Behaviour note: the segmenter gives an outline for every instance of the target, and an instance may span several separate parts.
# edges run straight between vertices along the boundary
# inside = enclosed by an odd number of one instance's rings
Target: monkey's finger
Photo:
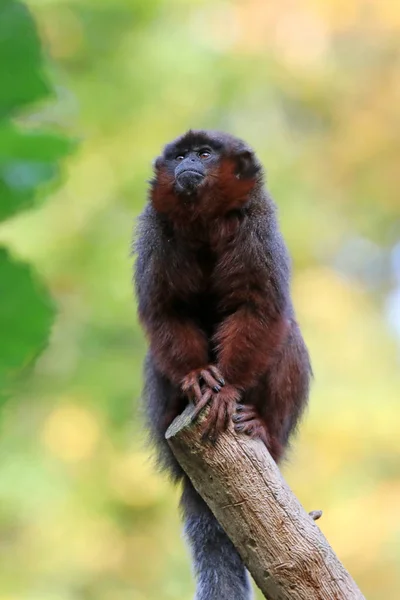
[[[269,439],[266,431],[263,427],[259,433],[259,437],[261,440],[265,445],[268,449],[269,443]]]
[[[205,369],[201,371],[201,376],[205,383],[215,392],[219,392],[221,389],[221,387],[215,378],[210,374],[208,370]]]
[[[201,390],[199,382],[197,380],[193,383],[192,388],[192,393],[194,401],[196,404],[201,401],[203,395]]]
[[[218,368],[216,366],[212,365],[209,368],[212,374],[221,386],[224,386],[225,384],[225,380],[222,374]]]
[[[203,395],[199,401],[195,406],[193,417],[196,418],[203,409],[209,402],[211,398],[212,394],[211,390],[208,389]]]
[[[246,421],[245,426],[246,424],[246,433],[250,434],[254,431],[258,429],[260,426],[260,424],[258,420],[257,419],[254,419]]]
[[[242,422],[236,423],[234,427],[235,431],[241,433],[251,436],[255,430],[256,430],[259,425],[258,421],[252,420],[253,421]]]
[[[213,395],[211,390],[209,388],[205,388],[205,389],[202,394],[202,402],[206,402],[205,403],[204,405],[209,403],[212,398]]]
[[[209,413],[206,418],[203,425],[202,440],[210,439],[212,441],[216,439],[216,424],[218,417],[218,403],[213,402],[210,407]]]
[[[218,435],[218,426],[219,414],[221,407],[220,403],[216,402],[216,398],[214,395],[210,408],[209,413],[206,418],[204,424],[204,436],[209,439],[215,443]]]
[[[243,404],[241,403],[237,403],[235,409],[236,413],[247,414],[245,415],[250,415],[253,417],[251,418],[256,418],[256,412],[254,409],[252,405]]]
[[[251,408],[246,407],[244,408],[238,412],[236,408],[236,412],[232,417],[232,419],[234,423],[245,422],[250,421],[257,420],[257,416],[255,412]]]
[[[225,417],[224,430],[227,430],[229,426],[230,422],[232,418],[233,411],[233,407],[230,405],[229,404],[225,411]]]
[[[234,428],[235,432],[240,433],[244,432],[245,426],[243,423],[236,423],[234,426]]]
[[[193,386],[196,381],[196,378],[192,375],[187,375],[183,380],[181,384],[181,388],[183,392],[188,393]]]
[[[226,406],[222,403],[218,405],[218,411],[216,417],[215,426],[215,430],[219,432],[225,431],[227,427],[228,423],[227,422],[227,413]]]
[[[193,417],[194,419],[197,418],[201,411],[204,409],[208,402],[208,400],[203,397],[201,401],[196,405],[193,413]]]
[[[235,424],[236,423],[244,422],[245,420],[244,416],[241,414],[235,414],[232,416],[232,420]]]

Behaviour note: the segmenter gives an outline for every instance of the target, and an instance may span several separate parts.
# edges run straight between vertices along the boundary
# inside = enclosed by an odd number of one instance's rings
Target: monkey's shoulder
[[[238,245],[243,246],[243,249],[248,249],[254,258],[267,258],[269,263],[270,261],[279,263],[285,267],[290,268],[290,255],[279,224],[277,206],[265,188],[257,199],[250,206],[243,224],[241,234],[238,241]]]
[[[161,215],[148,203],[137,220],[133,241],[133,252],[137,257],[136,262],[137,268],[142,264],[154,259],[167,262],[174,245],[173,232],[166,219]]]

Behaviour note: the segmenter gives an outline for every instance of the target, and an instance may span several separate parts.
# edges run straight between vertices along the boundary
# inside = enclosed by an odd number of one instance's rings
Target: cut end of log
[[[195,421],[197,417],[194,405],[191,403],[189,403],[184,410],[171,424],[167,430],[164,437],[168,440],[176,436],[179,432],[188,427]]]

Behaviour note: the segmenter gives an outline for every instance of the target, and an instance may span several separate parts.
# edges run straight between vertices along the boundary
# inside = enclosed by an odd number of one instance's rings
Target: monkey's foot
[[[236,404],[240,397],[240,392],[234,386],[226,385],[218,392],[214,393],[208,388],[204,393],[201,399],[196,405],[195,416],[207,405],[211,405],[209,411],[202,425],[203,427],[202,439],[215,443],[219,433],[226,430],[233,415],[235,410]]]
[[[266,425],[259,416],[254,407],[250,405],[238,404],[236,407],[236,412],[233,416],[232,419],[234,423],[234,430],[238,433],[242,433],[247,435],[254,439],[257,438],[261,439],[268,448],[269,446],[269,437]]]
[[[218,393],[225,384],[225,381],[221,373],[217,367],[213,365],[193,370],[186,375],[182,381],[181,386],[182,391],[196,404],[201,401],[205,391],[204,386],[210,390]]]

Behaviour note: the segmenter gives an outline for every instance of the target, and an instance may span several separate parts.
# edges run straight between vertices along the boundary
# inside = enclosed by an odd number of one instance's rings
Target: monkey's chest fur
[[[199,247],[190,254],[190,261],[185,265],[181,265],[180,273],[181,275],[181,281],[185,281],[185,275],[191,278],[191,284],[186,289],[185,295],[181,300],[177,308],[180,314],[195,322],[207,336],[211,341],[218,326],[227,315],[227,312],[221,308],[221,294],[217,292],[216,279],[217,275],[216,272],[219,256],[209,245],[205,244]],[[211,349],[212,355],[214,354],[211,343]],[[210,356],[210,360],[216,357]]]

